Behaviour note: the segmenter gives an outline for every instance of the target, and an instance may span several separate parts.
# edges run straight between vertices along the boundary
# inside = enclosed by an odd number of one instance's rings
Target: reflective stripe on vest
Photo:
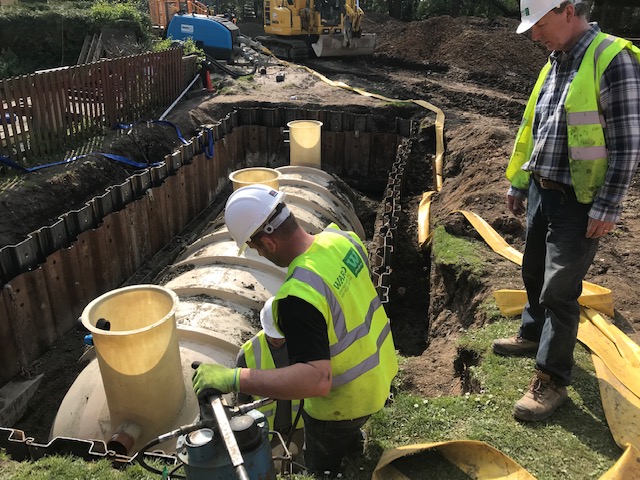
[[[326,323],[332,374],[332,386],[327,396],[305,398],[305,411],[314,418],[320,420],[348,420],[372,414],[382,408],[388,396],[391,381],[397,372],[397,361],[388,319],[371,279],[369,268],[365,270],[366,250],[357,237],[347,232],[337,235],[338,230],[330,229],[317,235],[312,245],[289,265],[288,277],[276,295],[275,304],[289,296],[297,297],[309,303],[321,314]],[[278,325],[278,310],[276,306],[274,313]]]
[[[566,112],[569,161],[572,182],[578,201],[587,204],[592,202],[598,190],[604,182],[607,170],[608,158],[604,134],[605,122],[599,111],[600,81],[602,74],[615,56],[626,47],[640,59],[640,50],[629,41],[599,32],[588,47],[580,66],[570,85],[564,107]],[[527,189],[529,181],[529,173],[520,169],[529,159],[533,150],[532,126],[536,102],[552,64],[548,61],[541,72],[529,99],[515,143],[506,174],[512,185],[520,189]]]
[[[373,317],[376,311],[382,304],[378,296],[374,297],[369,304],[368,310],[363,323],[348,333],[344,313],[333,292],[319,275],[312,271],[297,267],[291,277],[309,285],[321,295],[326,298],[330,308],[334,329],[338,342],[330,346],[330,356],[334,357],[343,352],[357,340],[369,334]],[[334,377],[332,385],[337,386],[342,385],[354,379],[378,365],[379,361],[379,349],[375,353],[342,374]],[[378,337],[377,342],[378,348],[384,341],[390,333],[388,322]]]

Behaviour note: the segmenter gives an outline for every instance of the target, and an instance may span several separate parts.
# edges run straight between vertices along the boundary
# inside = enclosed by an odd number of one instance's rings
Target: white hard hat
[[[260,312],[260,321],[263,329],[266,335],[272,338],[279,339],[284,338],[282,334],[275,328],[272,310],[272,304],[275,297],[270,297],[265,303],[263,307]]]
[[[255,184],[243,187],[233,192],[227,201],[225,209],[225,222],[228,230],[239,248],[238,256],[242,254],[247,246],[246,242],[261,229],[266,233],[271,233],[282,224],[290,214],[290,210],[285,206],[275,218],[270,218],[272,214],[280,203],[284,200],[285,194],[262,184]]]
[[[558,7],[563,3],[562,0],[521,0],[520,4],[521,14],[521,22],[516,31],[518,34],[526,32],[528,30],[550,11]],[[582,3],[582,0],[569,0],[571,3],[576,4]]]

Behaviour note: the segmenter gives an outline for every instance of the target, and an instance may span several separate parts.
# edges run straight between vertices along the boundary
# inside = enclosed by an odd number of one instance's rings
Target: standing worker
[[[248,246],[276,265],[288,268],[286,280],[276,294],[272,307],[276,328],[286,336],[290,366],[268,370],[245,368],[230,369],[216,364],[204,364],[197,369],[193,380],[196,395],[208,387],[226,393],[231,391],[283,400],[304,399],[304,455],[306,468],[311,474],[337,473],[345,456],[362,451],[363,440],[361,428],[370,415],[382,409],[389,395],[391,382],[398,369],[389,321],[370,277],[366,249],[356,234],[340,230],[333,224],[317,235],[308,234],[299,224],[284,202],[284,193],[262,185],[251,185],[235,190],[226,203],[225,222],[241,253]]]
[[[516,337],[494,340],[493,352],[503,355],[536,355],[536,372],[527,392],[514,406],[514,418],[525,421],[535,421],[549,417],[567,397],[567,387],[570,383],[580,312],[578,300],[582,290],[582,282],[595,256],[600,239],[612,231],[622,212],[622,204],[640,157],[640,50],[629,41],[602,33],[598,25],[587,21],[588,5],[583,0],[521,0],[522,21],[517,30],[519,34],[531,29],[533,40],[544,44],[551,53],[548,62],[543,68],[527,104],[506,174],[511,183],[507,198],[507,207],[515,215],[523,215],[526,198],[526,240],[522,270],[528,301],[523,311],[521,327]]]
[[[285,337],[275,328],[272,312],[272,304],[275,297],[271,297],[265,303],[260,312],[260,319],[262,330],[244,344],[238,354],[235,366],[243,368],[272,369],[289,366],[289,360]],[[292,434],[291,429],[295,424],[296,436],[291,435],[295,451],[290,452],[294,454],[300,451],[302,444],[301,438],[298,438],[297,431],[301,431],[303,424],[302,418],[298,415],[300,406],[300,400],[279,400],[258,409],[266,416],[270,430],[279,432],[286,439]],[[239,404],[247,403],[261,397],[238,393],[237,400]]]

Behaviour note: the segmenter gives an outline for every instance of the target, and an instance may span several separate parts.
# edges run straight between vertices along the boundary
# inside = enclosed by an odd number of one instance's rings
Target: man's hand
[[[192,382],[196,395],[199,396],[202,391],[206,389],[213,389],[223,393],[238,392],[240,387],[240,368],[230,368],[217,364],[203,364],[198,367],[193,376]]]
[[[521,216],[525,211],[524,199],[518,196],[507,195],[507,206],[510,212],[515,216]]]
[[[585,236],[588,238],[598,238],[602,237],[614,229],[616,223],[612,222],[606,222],[594,219],[589,217],[588,221],[587,230]]]

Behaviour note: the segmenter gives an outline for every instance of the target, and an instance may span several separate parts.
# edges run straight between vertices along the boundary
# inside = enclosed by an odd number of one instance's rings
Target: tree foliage
[[[109,2],[102,0],[97,2],[81,1],[71,1],[19,3],[0,8],[0,79],[32,72],[36,70],[75,64],[87,35],[92,35],[101,32],[103,28],[115,28],[126,29],[133,32],[139,42],[148,43],[151,33],[151,22],[147,13],[141,11],[139,3],[133,2]]]

